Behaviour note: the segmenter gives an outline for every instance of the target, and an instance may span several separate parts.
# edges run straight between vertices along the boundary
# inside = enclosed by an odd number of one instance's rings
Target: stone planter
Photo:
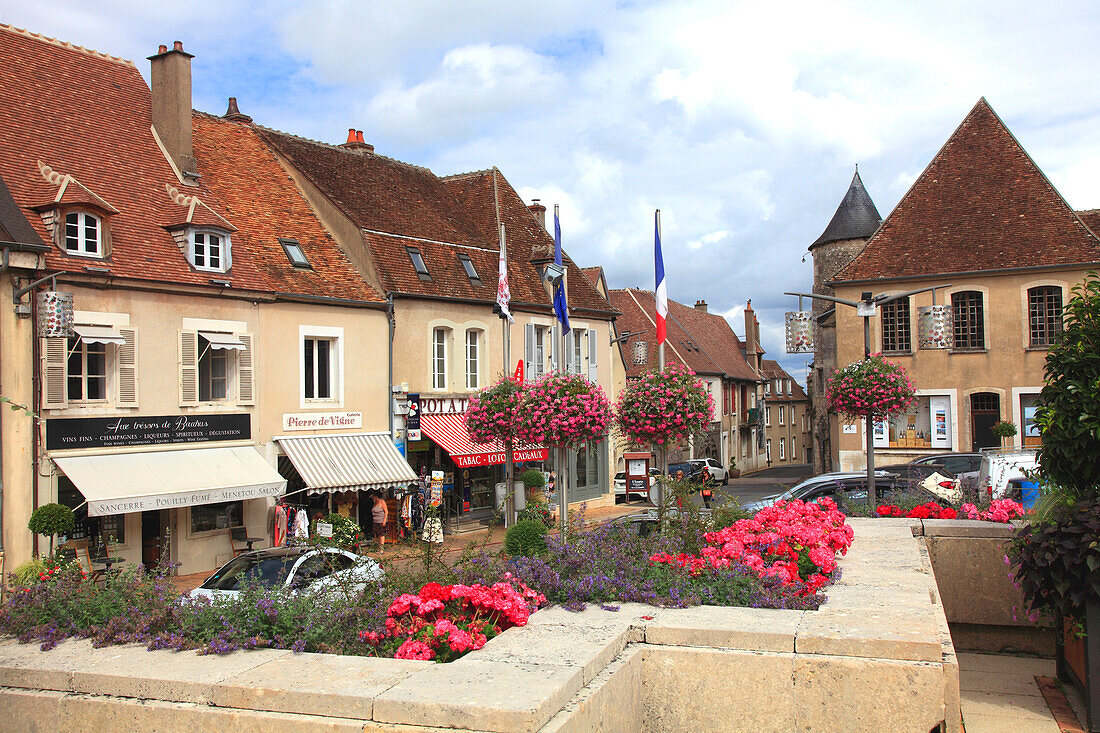
[[[1078,636],[1075,630],[1075,625],[1066,620],[1061,620],[1057,643],[1057,664],[1058,676],[1062,681],[1071,683],[1082,695],[1085,701],[1087,730],[1091,732],[1100,731],[1100,603],[1091,601],[1086,604],[1084,624],[1086,634],[1083,638]]]

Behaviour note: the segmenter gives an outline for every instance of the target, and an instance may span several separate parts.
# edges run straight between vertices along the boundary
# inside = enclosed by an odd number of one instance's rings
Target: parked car
[[[778,494],[770,495],[757,500],[745,503],[741,506],[747,511],[755,512],[780,500],[790,501],[796,499],[803,499],[817,487],[831,484],[839,479],[865,477],[867,472],[830,472],[808,478]],[[886,476],[882,471],[876,470],[876,476]]]
[[[708,471],[713,482],[728,486],[729,473],[715,458],[706,458],[704,459],[695,459],[669,465],[669,476],[675,476],[678,470],[682,470],[688,480],[701,482],[702,470]]]
[[[382,578],[383,570],[375,561],[338,548],[317,549],[310,547],[276,547],[247,552],[226,563],[200,586],[189,593],[190,597],[235,597],[246,583],[252,582],[271,588],[283,588],[292,593],[317,593],[343,589],[353,592],[361,591],[369,582],[376,582]]]
[[[626,486],[626,474],[624,470],[616,473],[613,479],[613,490],[616,497],[625,497],[627,493]],[[645,492],[641,492],[633,491],[629,493],[632,498],[637,498],[648,499],[652,490],[656,483],[659,470],[655,468],[650,468],[648,488]]]
[[[987,497],[994,500],[1008,498],[1018,498],[1021,483],[1033,480],[1030,474],[1038,468],[1037,449],[997,448],[982,449],[983,458],[979,474],[978,483],[979,490],[984,491]]]
[[[867,485],[866,472],[833,472],[819,475],[805,480],[780,494],[744,504],[743,508],[750,512],[756,512],[780,500],[789,501],[797,499],[806,502],[814,501],[826,497],[833,499],[843,511],[867,502]],[[916,498],[919,502],[936,501],[941,504],[945,503],[943,498],[907,477],[897,475],[881,470],[875,470],[878,505],[898,502],[903,496],[909,499]]]
[[[946,503],[957,506],[963,501],[963,495],[960,480],[943,466],[939,464],[919,464],[910,463],[885,466],[881,468],[884,473],[904,479],[913,484],[918,484],[939,497],[939,503]]]
[[[955,476],[959,481],[960,489],[974,488],[978,486],[979,474],[983,455],[979,452],[949,452],[919,457],[910,462],[910,465],[941,466]]]

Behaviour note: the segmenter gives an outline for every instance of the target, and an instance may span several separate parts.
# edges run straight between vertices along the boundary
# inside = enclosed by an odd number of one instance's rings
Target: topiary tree
[[[1041,430],[1042,444],[1038,454],[1041,475],[1047,482],[1071,490],[1071,499],[1096,491],[1100,485],[1100,276],[1090,271],[1082,283],[1073,288],[1071,297],[1064,310],[1064,329],[1060,341],[1048,349],[1045,372],[1046,382],[1040,396],[1040,405],[1036,413],[1036,421]]]
[[[74,515],[70,508],[57,503],[50,503],[41,506],[33,511],[28,523],[28,529],[36,534],[47,535],[50,539],[50,557],[54,555],[54,535],[70,531],[75,525]]]
[[[545,554],[547,550],[546,536],[547,528],[545,524],[537,519],[523,519],[508,529],[505,536],[504,549],[507,554],[512,557],[533,557]]]

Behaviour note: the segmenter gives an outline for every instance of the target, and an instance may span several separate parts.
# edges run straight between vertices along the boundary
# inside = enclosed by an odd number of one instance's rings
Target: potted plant
[[[27,525],[29,530],[37,534],[49,536],[50,540],[50,548],[49,557],[53,558],[54,550],[54,539],[56,535],[70,531],[75,525],[74,515],[70,508],[57,503],[49,503],[36,508],[32,513]]]
[[[546,482],[545,473],[536,469],[529,469],[520,474],[519,479],[523,484],[526,492],[528,502],[546,502],[544,490]]]
[[[1006,439],[1014,437],[1018,432],[1017,427],[1012,421],[1000,421],[991,426],[991,430],[992,434],[1003,442]]]
[[[741,471],[737,468],[736,459],[732,455],[729,459],[728,469],[728,473],[730,478],[739,478]]]
[[[1065,308],[1063,338],[1048,350],[1045,372],[1046,380],[1036,417],[1043,441],[1038,456],[1042,493],[1030,522],[1015,533],[1010,553],[1029,612],[1051,615],[1055,622],[1058,677],[1077,686],[1086,701],[1088,730],[1100,732],[1100,503],[1100,389],[1100,302],[1100,276],[1091,271],[1075,289]]]

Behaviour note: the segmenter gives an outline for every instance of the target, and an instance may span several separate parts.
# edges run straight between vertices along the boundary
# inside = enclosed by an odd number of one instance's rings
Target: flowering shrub
[[[1024,516],[1024,510],[1021,504],[1011,499],[993,500],[988,511],[980,511],[974,504],[964,503],[961,508],[967,519],[1003,523],[1007,523],[1013,520]]]
[[[489,586],[478,584],[468,586],[459,584],[444,586],[434,582],[423,585],[417,594],[403,594],[397,597],[389,607],[384,632],[365,630],[359,633],[360,640],[379,648],[381,654],[402,659],[434,660],[440,662],[450,661],[484,646],[487,641],[508,628],[525,625],[531,613],[546,602],[546,598],[506,573],[504,579]]]
[[[690,369],[675,363],[663,372],[650,371],[629,382],[620,395],[615,411],[617,428],[635,445],[652,444],[663,445],[669,442],[682,440],[689,435],[703,433],[710,421],[714,407],[714,400],[705,386]]]
[[[490,443],[496,440],[514,442],[520,423],[520,410],[524,397],[524,384],[505,376],[495,384],[479,392],[470,398],[465,417],[467,430],[471,438],[477,443]]]
[[[834,502],[826,497],[817,502],[781,501],[760,511],[751,519],[739,520],[731,526],[704,536],[710,545],[702,549],[701,555],[715,567],[737,562],[745,564],[761,577],[776,577],[784,586],[804,585],[802,592],[814,592],[828,582],[828,576],[836,567],[836,553],[846,554],[854,534]]]
[[[612,421],[611,404],[601,388],[580,375],[555,372],[546,375],[525,387],[516,431],[518,439],[523,442],[576,449],[587,442],[602,439],[608,432]]]
[[[933,501],[915,507],[906,512],[896,505],[880,505],[876,510],[879,517],[898,517],[928,519],[957,519],[957,513],[955,509],[948,507],[943,507]]]
[[[915,389],[904,369],[899,365],[886,361],[881,354],[872,354],[865,359],[852,363],[835,373],[827,382],[827,403],[830,409],[850,418],[861,418],[868,417],[879,418],[902,413],[915,403]]]

